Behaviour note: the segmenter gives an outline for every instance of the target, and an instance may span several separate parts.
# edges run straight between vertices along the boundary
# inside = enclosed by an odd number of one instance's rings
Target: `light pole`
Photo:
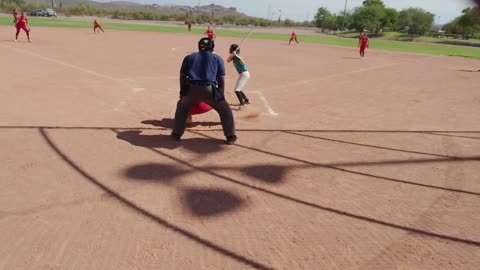
[[[345,0],[344,16],[343,17],[342,23],[341,36],[343,36],[343,34],[345,22],[346,15],[347,3],[348,0]]]
[[[279,15],[278,23],[282,22],[281,21],[282,10],[280,9],[279,11],[278,9]]]

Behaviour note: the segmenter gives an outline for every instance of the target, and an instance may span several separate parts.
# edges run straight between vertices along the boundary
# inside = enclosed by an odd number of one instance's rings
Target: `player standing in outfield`
[[[363,33],[359,38],[359,45],[358,45],[360,49],[360,57],[364,58],[366,48],[369,48],[369,39],[366,33]]]
[[[28,19],[26,15],[26,12],[22,12],[22,13],[21,17],[18,18],[16,24],[16,36],[15,40],[16,42],[21,29],[23,29],[25,31],[29,42],[31,42],[30,35],[29,36],[30,28],[28,23]]]
[[[97,21],[98,20],[94,20],[94,27],[93,29],[95,34],[97,28],[103,32],[104,32],[103,28],[102,27]]]
[[[289,46],[293,40],[294,41],[298,44],[299,44],[296,33],[294,32],[296,31],[292,31],[291,36],[289,42]]]
[[[212,29],[211,29],[209,25],[208,27],[204,34],[208,35],[207,36],[210,40],[214,40],[216,39],[216,35]]]
[[[19,18],[18,15],[18,11],[16,8],[14,9],[12,14],[14,18],[13,22],[16,27],[16,24]]]
[[[240,47],[236,44],[232,44],[229,49],[230,55],[227,61],[229,63],[233,61],[233,65],[234,65],[239,75],[235,88],[235,93],[239,101],[241,106],[246,106],[246,104],[250,104],[249,100],[243,91],[242,91],[248,81],[250,77],[250,74],[244,61],[240,55]]]

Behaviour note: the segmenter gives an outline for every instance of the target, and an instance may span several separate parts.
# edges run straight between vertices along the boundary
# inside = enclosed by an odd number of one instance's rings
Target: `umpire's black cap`
[[[214,49],[214,41],[206,37],[205,37],[201,39],[200,40],[198,44],[198,49],[201,51],[207,51],[212,52]]]

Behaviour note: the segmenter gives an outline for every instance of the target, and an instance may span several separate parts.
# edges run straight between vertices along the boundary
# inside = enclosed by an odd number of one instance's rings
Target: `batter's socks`
[[[240,92],[243,99],[246,104],[250,104],[249,100],[243,91],[238,91]]]
[[[240,103],[240,105],[244,105],[245,103],[243,96],[241,91],[235,91],[235,93]]]

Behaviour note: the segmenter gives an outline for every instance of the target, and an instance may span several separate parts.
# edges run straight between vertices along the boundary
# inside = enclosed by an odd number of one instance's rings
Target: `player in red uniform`
[[[97,21],[98,20],[94,20],[94,29],[93,27],[94,33],[98,31],[96,31],[97,28],[101,30],[103,33],[104,31],[102,27]]]
[[[364,33],[360,36],[359,40],[360,56],[360,57],[364,58],[366,48],[369,48],[369,39],[366,33]]]
[[[291,36],[289,42],[289,46],[293,40],[294,41],[298,44],[299,44],[296,33],[293,31],[292,30]]]
[[[206,34],[209,39],[214,40],[216,39],[216,35],[212,29],[211,29],[209,25],[208,27],[204,34]]]
[[[21,29],[23,29],[25,31],[29,42],[31,42],[30,35],[29,36],[30,28],[28,23],[28,19],[26,16],[26,12],[22,12],[22,13],[21,17],[18,18],[16,24],[16,36],[15,40],[16,42]]]
[[[19,18],[18,16],[18,12],[16,8],[14,9],[12,14],[14,18],[13,22],[16,27],[16,24]]]

